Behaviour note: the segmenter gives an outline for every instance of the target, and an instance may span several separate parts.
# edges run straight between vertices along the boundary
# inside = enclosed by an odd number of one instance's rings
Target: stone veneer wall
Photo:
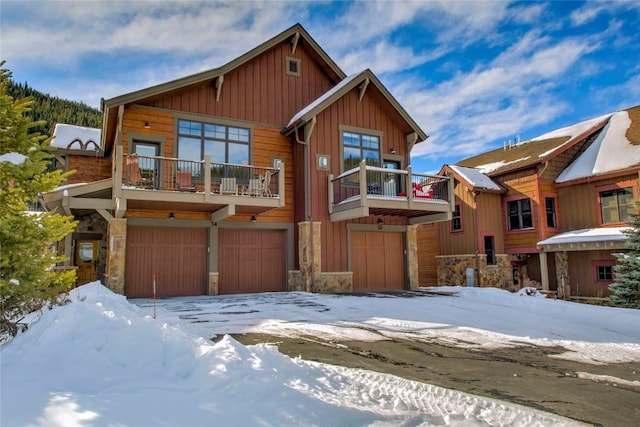
[[[114,218],[109,221],[108,232],[108,241],[107,268],[105,276],[105,285],[115,293],[124,294],[124,289],[126,250],[127,219],[123,218]]]
[[[505,254],[496,255],[496,265],[487,265],[486,260],[486,255],[482,254],[477,255],[473,254],[462,255],[436,256],[438,284],[440,286],[466,286],[466,268],[474,268],[474,282],[476,286],[485,287],[496,287],[511,290],[514,288],[513,283],[510,256]],[[480,280],[478,280],[478,269],[480,274]]]
[[[417,233],[418,225],[409,225],[406,232],[407,256],[407,265],[409,289],[416,290],[420,287],[419,278],[418,251],[417,244]]]
[[[219,291],[219,272],[209,272],[208,276],[208,280],[207,295],[218,295]]]

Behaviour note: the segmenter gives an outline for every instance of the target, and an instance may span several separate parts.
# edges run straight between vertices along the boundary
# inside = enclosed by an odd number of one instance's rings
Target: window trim
[[[536,230],[536,223],[535,210],[533,201],[535,201],[530,197],[523,197],[518,195],[506,198],[503,201],[504,205],[503,206],[505,217],[505,231],[508,233],[513,233],[530,232]],[[531,227],[512,229],[510,228],[509,211],[509,202],[516,202],[521,201],[524,200],[529,200],[530,205],[531,219]],[[519,215],[521,216],[521,211]]]
[[[379,141],[379,159],[382,166],[383,160],[383,136],[383,132],[371,129],[355,127],[344,125],[339,125],[339,132],[338,137],[340,144],[340,172],[342,173],[345,171],[344,166],[344,134],[345,132],[357,134],[367,136],[373,136],[378,137]]]
[[[462,212],[462,206],[461,202],[456,202],[454,205],[454,210],[452,213],[452,218],[450,222],[450,232],[453,233],[459,233],[463,231]],[[459,216],[459,221],[460,227],[456,229],[453,225],[454,225],[455,212],[455,208],[458,208]]]
[[[597,204],[598,220],[599,225],[604,226],[619,226],[628,224],[628,221],[612,222],[603,222],[602,212],[602,208],[601,193],[606,191],[632,189],[632,196],[634,201],[638,201],[637,182],[635,181],[629,180],[627,181],[619,182],[614,184],[603,186],[595,187],[596,200]]]
[[[481,253],[486,255],[486,265],[489,266],[493,266],[497,265],[497,246],[496,248],[497,241],[495,233],[481,233],[482,242],[482,251]],[[489,257],[487,254],[485,242],[487,237],[492,237],[493,239],[493,263],[489,263]]]
[[[301,60],[297,58],[287,56],[285,60],[285,66],[286,74],[298,77],[301,76]],[[296,65],[296,71],[292,71],[290,65],[292,64],[295,63]]]
[[[254,140],[253,129],[253,125],[247,122],[235,121],[217,117],[213,118],[209,117],[204,117],[200,115],[186,114],[180,114],[174,116],[174,149],[175,157],[179,159],[180,154],[179,152],[180,142],[179,121],[188,121],[197,122],[206,125],[215,125],[219,126],[239,128],[247,130],[249,134],[247,143],[248,147],[248,154],[247,165],[252,165]],[[201,157],[203,155],[202,138],[201,140]],[[229,144],[230,140],[225,140],[225,144]]]
[[[592,267],[593,281],[594,285],[607,286],[610,284],[615,282],[615,266],[616,264],[614,260],[592,260]],[[598,276],[598,267],[611,267],[612,279],[610,280],[600,280]]]
[[[542,195],[545,203],[544,206],[545,228],[552,230],[556,230],[560,229],[559,219],[558,206],[559,206],[558,202],[558,198],[557,194],[551,193],[547,193]],[[554,209],[555,225],[554,227],[550,227],[547,220],[546,199],[554,199]]]

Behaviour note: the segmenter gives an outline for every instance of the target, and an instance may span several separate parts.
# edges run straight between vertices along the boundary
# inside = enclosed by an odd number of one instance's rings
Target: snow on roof
[[[530,141],[535,141],[551,139],[561,137],[568,137],[572,139],[580,135],[601,123],[608,118],[612,114],[607,114],[566,127],[554,130],[529,140]]]
[[[602,227],[600,228],[596,228],[575,230],[555,235],[549,238],[538,242],[536,246],[556,245],[561,244],[580,243],[597,242],[620,241],[628,240],[628,236],[622,232],[628,229],[628,227]]]
[[[484,175],[482,171],[476,168],[469,168],[456,165],[450,165],[450,168],[461,177],[474,187],[479,188],[490,190],[500,191],[503,189],[492,180],[488,176]]]
[[[293,117],[288,124],[287,127],[289,127],[293,125],[307,113],[312,110],[318,106],[323,102],[341,89],[345,86],[350,82],[362,74],[362,71],[348,76],[340,82],[335,86],[326,92],[321,96],[305,107],[300,111],[296,114]]]
[[[504,166],[515,163],[523,162],[529,159],[531,157],[530,156],[510,161],[503,161],[503,160],[495,162],[485,164],[475,167],[481,171],[481,172],[485,174],[504,167]]]
[[[594,176],[619,170],[623,170],[640,164],[640,145],[634,145],[626,138],[626,133],[632,122],[627,111],[620,111],[612,115],[608,123],[595,140],[587,149],[558,176],[555,183],[561,183]]]
[[[0,156],[0,163],[2,162],[6,162],[11,163],[15,165],[19,165],[24,163],[27,159],[27,157],[19,153],[13,152],[9,153],[7,153]]]
[[[52,146],[58,148],[84,150],[88,150],[95,151],[99,149],[101,137],[101,129],[58,123],[54,127]]]

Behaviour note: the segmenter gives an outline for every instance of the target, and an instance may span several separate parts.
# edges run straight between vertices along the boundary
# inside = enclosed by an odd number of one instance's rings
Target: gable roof
[[[562,171],[556,179],[556,183],[563,183],[629,169],[640,167],[640,105],[632,108],[614,113],[596,139],[587,149]]]
[[[573,125],[552,131],[535,138],[514,145],[496,149],[458,162],[457,165],[467,167],[476,168],[489,176],[494,176],[542,163],[562,153],[604,127],[612,115],[608,114]]]
[[[409,132],[415,132],[417,136],[416,144],[427,139],[428,135],[423,131],[386,88],[369,68],[358,73],[350,75],[344,79],[335,86],[294,115],[282,133],[289,134],[297,127],[306,123],[346,94],[360,85],[362,90],[371,90],[375,88],[381,96],[381,100],[389,105],[400,117],[407,124]]]
[[[58,123],[54,125],[53,138],[50,146],[61,149],[86,150],[94,152],[99,149],[101,134],[101,129]]]
[[[478,169],[474,168],[469,168],[456,165],[445,165],[444,170],[448,169],[453,172],[455,177],[461,182],[465,183],[473,191],[502,192],[506,191],[502,187]]]
[[[107,142],[113,140],[114,134],[111,130],[116,125],[117,117],[117,108],[122,105],[132,104],[162,94],[188,88],[212,81],[237,68],[272,48],[287,40],[293,45],[299,46],[302,42],[310,48],[310,55],[316,59],[325,73],[337,83],[347,76],[299,23],[298,23],[235,59],[217,68],[195,74],[125,94],[102,101],[103,119],[103,131],[101,144],[103,148],[107,146]]]

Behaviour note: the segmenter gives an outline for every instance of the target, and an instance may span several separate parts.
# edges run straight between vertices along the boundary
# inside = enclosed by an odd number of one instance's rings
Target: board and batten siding
[[[463,185],[459,184],[454,188],[455,203],[460,204],[462,225],[462,231],[451,232],[451,221],[447,221],[438,223],[439,232],[441,243],[440,247],[441,255],[449,255],[474,253],[479,249],[477,246],[477,233],[475,216],[476,216],[473,192]]]
[[[506,175],[497,179],[507,189],[507,193],[503,195],[502,203],[505,252],[516,251],[519,249],[526,249],[535,248],[536,244],[540,239],[539,236],[540,218],[539,211],[540,195],[537,177],[535,169],[531,169]],[[507,201],[529,198],[531,202],[533,225],[533,229],[519,230],[508,230]]]
[[[285,41],[224,75],[220,99],[216,101],[216,88],[213,82],[172,94],[166,94],[147,102],[147,105],[166,109],[261,123],[275,124],[279,126],[285,126],[295,114],[331,88],[337,82],[332,82],[317,63],[311,58],[303,44],[299,45],[294,54],[291,53],[291,44]],[[286,57],[300,59],[301,75],[296,76],[286,73]]]
[[[633,182],[633,187],[638,191],[638,173],[632,173],[632,174],[606,179],[567,186],[560,186],[558,189],[558,197],[559,209],[562,214],[561,223],[562,230],[570,230],[596,227],[600,226],[598,213],[600,208],[598,200],[598,187],[613,185],[625,182]]]
[[[103,157],[69,155],[67,158],[66,170],[70,171],[74,171],[76,172],[69,177],[67,183],[70,184],[92,182],[110,178],[111,176],[111,159]]]

